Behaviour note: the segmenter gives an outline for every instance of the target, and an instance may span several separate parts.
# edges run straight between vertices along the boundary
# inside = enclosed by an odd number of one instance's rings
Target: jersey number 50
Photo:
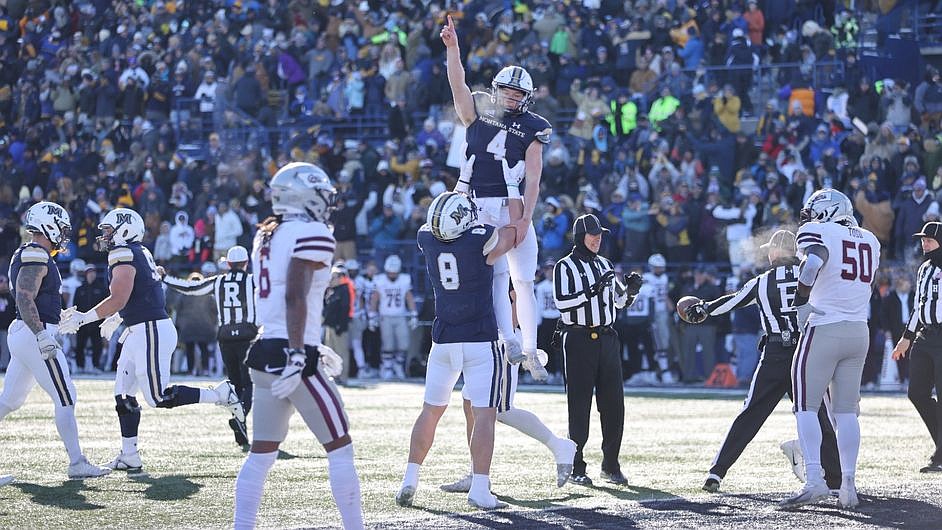
[[[859,280],[865,283],[870,284],[873,278],[872,247],[867,243],[858,243],[851,241],[845,240],[842,242],[843,250],[843,254],[842,263],[850,269],[842,267],[840,278],[851,281]]]

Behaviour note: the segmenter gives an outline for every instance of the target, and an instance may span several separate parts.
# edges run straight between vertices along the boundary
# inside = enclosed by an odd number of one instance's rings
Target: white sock
[[[509,287],[510,279],[509,272],[499,273],[495,273],[493,283],[492,290],[494,310],[500,338],[504,340],[510,339],[514,337],[514,328],[513,323],[512,308],[509,295]]]
[[[2,421],[8,414],[12,412],[12,409],[11,409],[5,405],[0,404],[0,421]]]
[[[138,437],[134,436],[135,437],[122,437],[122,453],[130,455],[131,454],[137,453],[138,449],[137,445]]]
[[[522,347],[525,352],[535,351],[537,348],[537,304],[535,296],[534,285],[533,281],[513,281],[516,294],[516,310],[517,320],[522,333]]]
[[[354,464],[354,451],[351,443],[327,453],[329,478],[333,496],[341,516],[344,528],[348,530],[363,528],[360,484]]]
[[[504,412],[500,412],[497,416],[497,421],[514,428],[522,433],[535,439],[553,450],[555,448],[550,444],[555,441],[556,437],[534,413],[516,407]]]
[[[414,488],[417,487],[419,478],[420,464],[409,462],[411,463],[407,463],[405,472],[402,483],[402,487],[410,486]]]
[[[365,356],[364,351],[362,345],[362,339],[352,339],[352,345],[354,358],[359,369],[362,370],[369,368],[365,360]]]
[[[822,434],[817,416],[817,411],[799,411],[795,413],[799,438],[805,463],[806,473],[806,478],[808,483],[823,482],[823,473],[820,462],[820,455],[822,439]]]
[[[836,432],[842,475],[845,479],[849,476],[852,481],[854,479],[861,437],[859,422],[856,413],[835,413],[834,417],[837,425]]]
[[[211,389],[206,389],[202,388],[199,390],[200,394],[199,399],[199,403],[206,403],[215,404],[219,399],[219,395],[215,390]]]
[[[234,526],[236,530],[249,529],[255,529],[257,514],[261,501],[265,481],[269,471],[276,461],[278,451],[266,453],[260,453],[250,452],[243,465],[238,475],[235,490],[235,505]]]
[[[80,446],[79,441],[77,424],[74,412],[74,406],[60,407],[55,407],[55,421],[58,432],[64,444],[71,463],[75,463],[81,460],[83,456]]]
[[[490,486],[489,475],[485,474],[472,474],[472,480],[469,495],[477,497],[490,495]]]

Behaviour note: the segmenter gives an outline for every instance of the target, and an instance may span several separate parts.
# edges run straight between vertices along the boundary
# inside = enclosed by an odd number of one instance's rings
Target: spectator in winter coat
[[[699,68],[703,59],[704,51],[704,46],[702,41],[697,32],[696,27],[688,27],[687,31],[688,37],[687,41],[683,48],[678,53],[679,57],[684,61],[684,68],[689,70]]]
[[[229,204],[223,202],[219,204],[217,213],[215,217],[214,232],[213,261],[216,261],[225,256],[229,248],[235,246],[239,237],[243,232],[243,228],[241,220],[236,212],[230,208]]]
[[[859,84],[851,93],[848,102],[848,110],[851,118],[857,117],[866,124],[879,121],[880,112],[880,98],[871,85],[870,79],[866,77],[862,77]]]
[[[568,229],[569,219],[558,200],[553,196],[546,200],[547,211],[537,223],[535,227],[537,235],[540,241],[544,259],[557,258],[561,257],[568,248],[565,237]]]
[[[905,257],[901,252],[910,246],[911,234],[917,233],[925,221],[924,218],[928,209],[933,202],[932,193],[927,191],[927,186],[925,180],[921,178],[912,183],[912,194],[899,205],[898,212],[896,219],[893,239],[897,252],[896,256]]]
[[[891,89],[885,88],[881,104],[886,116],[886,121],[890,123],[896,132],[901,132],[905,130],[911,122],[912,106],[912,100],[907,92],[903,83],[899,81],[894,83]]]
[[[739,114],[741,109],[741,102],[732,85],[727,84],[724,87],[723,93],[714,98],[713,103],[714,114],[723,126],[731,133],[735,134],[739,132],[741,127]]]
[[[384,204],[382,215],[374,219],[371,223],[369,229],[369,235],[377,254],[377,261],[380,262],[390,253],[395,252],[396,247],[395,243],[398,239],[403,225],[403,221],[401,217],[395,214],[392,204]]]
[[[749,40],[753,46],[761,47],[763,44],[763,34],[765,27],[765,19],[762,11],[757,4],[757,0],[749,0],[748,4],[748,8],[742,15],[748,25],[748,36]]]
[[[183,211],[178,211],[175,217],[175,224],[170,230],[169,236],[171,245],[172,260],[184,261],[189,251],[194,246],[195,235],[194,230],[188,223],[188,214]]]

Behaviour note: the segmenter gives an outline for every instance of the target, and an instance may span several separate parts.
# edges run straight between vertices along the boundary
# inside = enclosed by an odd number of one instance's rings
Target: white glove
[[[414,330],[418,328],[419,326],[419,322],[417,317],[414,313],[409,315],[409,319],[408,324],[410,330]]]
[[[306,364],[306,355],[303,349],[295,349],[285,348],[285,352],[289,359],[279,379],[275,380],[271,385],[270,390],[273,396],[279,399],[285,399],[292,394],[301,382],[302,372]]]
[[[379,319],[378,314],[372,313],[368,315],[368,329],[371,331],[376,331],[379,327]]]
[[[79,328],[88,323],[96,321],[100,319],[94,309],[87,312],[72,311],[68,314],[66,319],[60,321],[58,325],[58,330],[60,334],[72,334],[77,332]]]
[[[826,313],[818,309],[809,303],[796,307],[797,313],[797,317],[799,328],[803,329],[811,315],[812,314],[825,315]]]
[[[522,365],[531,375],[535,381],[546,381],[550,375],[543,365],[546,361],[540,358],[538,351],[532,351],[527,353]],[[544,359],[547,358],[544,351]]]
[[[73,317],[76,312],[76,306],[73,306],[60,310],[60,323]]]
[[[459,178],[454,190],[455,192],[468,193],[470,189],[470,182],[473,171],[473,166],[476,156],[472,154],[461,166],[459,172]]]
[[[343,360],[334,350],[326,346],[321,345],[318,346],[319,358],[319,367],[324,373],[330,377],[336,377],[342,374],[343,370]]]
[[[505,184],[507,188],[508,198],[515,199],[520,199],[519,184],[523,180],[525,172],[525,165],[524,161],[518,161],[517,164],[512,167],[509,165],[506,159],[501,159],[502,169]]]
[[[513,338],[502,340],[503,350],[506,356],[506,360],[511,364],[518,364],[525,359],[520,342]]]
[[[57,357],[62,352],[62,348],[49,331],[45,329],[36,334],[40,354],[44,361]]]
[[[123,321],[123,319],[117,311],[103,321],[100,326],[100,333],[101,337],[109,341],[114,333]]]

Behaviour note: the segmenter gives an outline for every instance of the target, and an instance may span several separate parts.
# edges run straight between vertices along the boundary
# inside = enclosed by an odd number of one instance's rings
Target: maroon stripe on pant
[[[800,377],[800,398],[796,397],[797,410],[803,411],[807,410],[807,383],[806,378],[807,360],[809,356],[810,348],[813,339],[814,327],[808,326],[806,331],[807,335],[807,340],[798,361],[801,364],[797,367]]]
[[[315,371],[315,376],[327,391],[333,404],[337,410],[341,423],[344,435],[348,432],[348,426],[345,418],[344,411],[337,398],[330,390],[329,386],[319,371]]]
[[[308,390],[314,398],[317,403],[323,417],[333,439],[339,438],[336,427],[333,422],[330,415],[325,402],[311,383],[306,377],[302,377],[302,380]]]

